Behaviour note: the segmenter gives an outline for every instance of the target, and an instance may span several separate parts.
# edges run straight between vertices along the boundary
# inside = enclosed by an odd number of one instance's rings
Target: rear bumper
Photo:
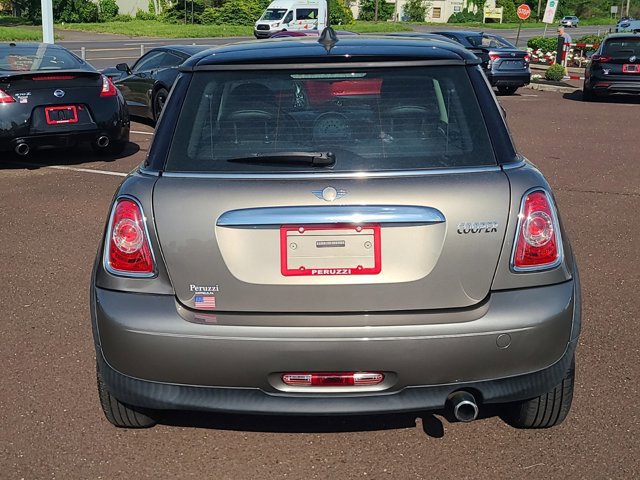
[[[577,282],[570,281],[559,285],[495,293],[479,310],[479,318],[462,322],[422,324],[400,323],[396,326],[320,327],[256,327],[257,316],[241,326],[244,315],[219,313],[208,317],[210,324],[198,324],[184,320],[192,314],[177,304],[172,296],[140,295],[96,289],[92,290],[92,310],[98,362],[105,382],[113,395],[125,403],[144,408],[280,414],[355,414],[431,410],[443,407],[449,394],[460,389],[470,390],[484,403],[500,403],[530,398],[550,390],[561,380],[572,359],[580,329],[579,289]],[[382,386],[310,392],[285,386],[280,380],[280,373],[297,371],[384,371],[387,377]]]
[[[640,77],[634,81],[611,80],[608,78],[597,78],[591,77],[590,82],[594,92],[599,93],[640,93]]]
[[[487,72],[487,78],[492,86],[513,86],[520,87],[529,84],[531,75],[530,72],[517,71],[519,72]]]
[[[22,143],[28,144],[30,148],[36,148],[45,146],[50,147],[70,147],[82,142],[93,142],[99,137],[104,135],[109,137],[110,141],[129,141],[129,127],[119,127],[99,128],[77,132],[72,132],[32,135],[28,135],[10,138],[0,138],[0,151],[13,150],[18,145]]]

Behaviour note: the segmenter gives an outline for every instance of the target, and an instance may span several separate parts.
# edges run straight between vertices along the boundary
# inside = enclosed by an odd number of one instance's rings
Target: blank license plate
[[[624,64],[623,67],[623,73],[640,73],[640,65],[636,64]]]
[[[380,225],[319,226],[283,226],[280,230],[281,272],[283,276],[325,276],[379,274],[381,270],[381,258]]]
[[[45,112],[46,120],[49,125],[76,123],[78,122],[77,107],[73,105],[69,106],[65,106],[45,107]]]

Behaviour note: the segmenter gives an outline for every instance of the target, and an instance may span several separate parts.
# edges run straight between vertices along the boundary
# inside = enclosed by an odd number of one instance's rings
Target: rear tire
[[[153,116],[156,123],[159,119],[165,103],[167,99],[169,92],[164,88],[160,88],[153,94]]]
[[[549,428],[561,424],[567,416],[571,407],[574,389],[575,371],[575,355],[570,366],[562,380],[559,384],[548,392],[532,399],[508,404],[502,416],[503,420],[515,428],[528,429],[534,429]]]
[[[512,86],[498,86],[498,92],[502,95],[512,95],[517,91],[518,87]]]
[[[586,102],[590,102],[594,101],[594,94],[592,89],[587,87],[585,82],[583,85],[582,96],[582,100]]]
[[[140,410],[125,404],[116,399],[109,391],[102,379],[101,373],[98,367],[96,367],[98,392],[101,405],[104,414],[108,421],[117,427],[126,428],[147,428],[156,425],[156,420],[147,414],[149,412],[144,413]]]

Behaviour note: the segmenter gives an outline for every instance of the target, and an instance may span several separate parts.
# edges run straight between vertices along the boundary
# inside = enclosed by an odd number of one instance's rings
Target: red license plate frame
[[[45,107],[45,115],[47,124],[51,125],[66,124],[77,123],[78,121],[77,106],[73,105],[65,105],[63,106],[57,106]],[[52,114],[55,112],[61,112],[59,111],[71,112],[72,115],[68,118],[62,119],[56,118],[52,118]]]
[[[623,65],[622,69],[623,73],[638,74],[640,74],[640,64],[623,64]]]
[[[370,224],[365,225],[291,225],[281,226],[280,231],[280,242],[281,274],[284,276],[340,276],[363,275],[375,275],[381,273],[381,229],[380,225]],[[302,234],[307,232],[330,231],[338,233],[348,231],[366,234],[370,232],[373,237],[373,255],[374,265],[371,267],[365,267],[361,265],[355,265],[348,267],[321,267],[305,266],[294,269],[289,268],[288,263],[288,233],[294,231]]]

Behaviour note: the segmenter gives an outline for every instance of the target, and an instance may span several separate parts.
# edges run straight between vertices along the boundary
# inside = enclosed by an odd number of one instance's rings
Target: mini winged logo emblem
[[[637,59],[638,58],[634,55],[630,57],[629,60],[631,62],[635,62]]]
[[[333,187],[329,186],[321,190],[316,190],[312,191],[313,195],[320,199],[330,202],[343,197],[347,194],[347,191],[343,189],[337,189]]]

